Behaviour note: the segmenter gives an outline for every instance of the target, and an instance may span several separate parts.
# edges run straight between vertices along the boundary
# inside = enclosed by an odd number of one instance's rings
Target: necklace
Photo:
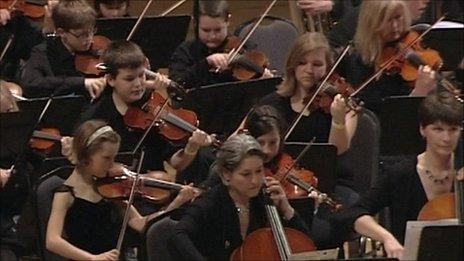
[[[244,215],[249,213],[249,208],[243,205],[241,205],[237,203],[235,203],[235,206],[238,213]]]
[[[426,168],[424,172],[428,179],[430,179],[433,183],[442,185],[446,183],[446,181],[448,181],[450,176],[450,172],[447,172],[445,176],[441,178],[437,178],[433,173],[433,172],[427,169]]]

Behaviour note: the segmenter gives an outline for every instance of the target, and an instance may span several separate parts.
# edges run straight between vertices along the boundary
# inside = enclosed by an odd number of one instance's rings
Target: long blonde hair
[[[317,49],[321,49],[324,50],[326,59],[326,65],[328,69],[332,63],[332,58],[328,41],[326,37],[322,33],[316,32],[309,32],[302,35],[297,39],[286,60],[285,79],[280,86],[277,93],[285,97],[289,97],[293,95],[295,91],[296,85],[295,69],[299,65],[300,59],[308,54],[308,53]]]
[[[381,29],[388,21],[396,10],[401,7],[404,17],[404,28],[409,28],[411,23],[411,16],[408,8],[403,0],[397,0],[379,1],[367,0],[362,2],[358,19],[358,23],[354,39],[356,47],[362,58],[364,63],[371,64],[377,59],[383,47],[380,35]]]

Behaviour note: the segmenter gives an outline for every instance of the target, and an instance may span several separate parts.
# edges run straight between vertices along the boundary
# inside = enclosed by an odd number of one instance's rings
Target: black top
[[[115,248],[117,243],[118,237],[122,222],[121,218],[122,212],[114,203],[103,199],[96,203],[74,196],[73,187],[63,185],[57,189],[55,193],[70,193],[75,198],[66,215],[64,225],[64,237],[72,244],[77,247],[94,254],[99,254]]]
[[[121,137],[120,152],[132,151],[142,136],[144,131],[134,129],[126,125],[124,121],[123,115],[120,114],[115,105],[112,96],[112,87],[107,86],[108,91],[105,91],[99,100],[88,108],[81,116],[79,122],[83,123],[85,121],[95,119],[105,120]],[[163,170],[163,161],[170,158],[177,150],[172,144],[167,141],[156,132],[154,128],[147,136],[142,146],[145,148],[146,153],[143,166],[143,170]],[[133,106],[139,107],[145,103],[148,99],[149,95],[148,93],[139,101],[133,104]]]
[[[234,203],[229,194],[226,186],[222,185],[217,185],[209,191],[205,193],[195,200],[177,225],[175,234],[172,240],[178,255],[179,259],[188,260],[228,260],[233,250],[240,246],[242,242],[239,217]],[[250,220],[247,234],[266,226],[266,218],[263,195],[261,194],[250,200]],[[304,223],[295,211],[295,215],[290,221],[286,222],[288,225],[301,231],[307,234],[307,229]]]
[[[185,88],[197,88],[201,86],[213,84],[236,81],[229,72],[216,73],[211,71],[211,69],[206,59],[209,55],[221,52],[226,42],[226,41],[214,50],[209,50],[206,45],[199,41],[186,41],[177,47],[171,58],[169,69],[171,79],[185,86]]]
[[[25,97],[45,97],[53,94],[54,96],[74,93],[79,94],[87,94],[84,82],[84,75],[76,70],[74,61],[74,57],[63,44],[60,38],[52,38],[36,46],[32,49],[30,58],[23,69],[21,81]]]
[[[396,74],[388,75],[384,73],[378,80],[374,80],[357,95],[355,96],[365,102],[364,107],[379,115],[381,107],[381,103],[383,98],[391,96],[407,95],[414,89],[407,85],[407,82],[403,80],[400,74]],[[367,79],[372,76],[375,72],[374,66],[366,65],[363,62],[361,57],[358,53],[354,53],[343,60],[340,66],[340,73],[346,80],[349,83],[356,89]]]
[[[307,142],[311,141],[313,137],[316,137],[315,143],[324,143],[328,142],[330,132],[332,116],[324,112],[320,109],[317,109],[308,116],[303,116],[287,140],[287,141],[302,142]],[[290,125],[298,115],[291,107],[290,97],[285,97],[281,96],[275,92],[274,92],[262,98],[259,102],[260,105],[270,105],[280,112],[284,117],[288,125]]]
[[[392,234],[398,239],[400,243],[404,242],[405,231],[407,221],[412,220],[416,220],[419,213],[422,208],[428,201],[427,197],[416,169],[417,161],[417,155],[403,160],[386,169],[386,172],[382,174],[366,195],[362,196],[358,203],[341,214],[342,220],[352,227],[356,219],[365,214],[374,215],[385,207],[389,207],[391,215],[391,224]]]

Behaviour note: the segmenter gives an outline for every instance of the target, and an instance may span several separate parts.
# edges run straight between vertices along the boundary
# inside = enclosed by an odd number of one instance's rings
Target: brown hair
[[[56,7],[54,7],[52,14],[52,19],[54,24],[56,28],[61,28],[65,30],[76,29],[84,29],[91,28],[95,27],[96,21],[96,13],[92,7],[84,0],[60,0]]]
[[[420,124],[422,127],[439,122],[442,122],[449,125],[462,126],[463,116],[463,106],[450,92],[442,90],[437,90],[432,92],[424,99],[419,108],[418,115]]]
[[[321,49],[324,50],[326,59],[326,65],[328,69],[332,63],[332,56],[330,50],[329,44],[326,37],[322,33],[316,32],[310,32],[302,35],[297,39],[290,52],[288,56],[286,61],[285,72],[285,79],[279,88],[278,93],[283,96],[288,97],[292,96],[294,93],[296,85],[295,70],[299,63],[301,58],[307,55],[308,53],[317,49]]]
[[[97,16],[100,17],[102,16],[100,8],[100,4],[109,5],[123,4],[124,3],[126,4],[126,8],[129,7],[129,0],[94,0],[94,6],[96,13],[97,11]]]
[[[137,44],[123,40],[119,41],[115,41],[111,42],[104,54],[102,55],[103,62],[107,68],[106,73],[110,74],[114,79],[118,74],[118,70],[127,68],[131,69],[135,69],[140,67],[145,64],[146,58],[141,49]]]
[[[72,161],[78,168],[83,166],[90,158],[92,155],[101,149],[104,142],[116,143],[120,143],[120,136],[113,130],[105,132],[101,134],[89,143],[89,138],[99,129],[107,125],[104,121],[98,120],[89,120],[80,125],[76,131],[73,138],[72,147]]]
[[[274,130],[278,132],[281,137],[283,136],[286,129],[286,123],[281,114],[273,107],[269,105],[263,105],[253,109],[246,119],[245,123],[245,127],[248,131],[251,136],[257,138],[270,132]]]
[[[199,12],[200,16],[208,16],[214,18],[222,17],[226,21],[228,21],[230,14],[228,2],[225,0],[200,0],[199,3]]]

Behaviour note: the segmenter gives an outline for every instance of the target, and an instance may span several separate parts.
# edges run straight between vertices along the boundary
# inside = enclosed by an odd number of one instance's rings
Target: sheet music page
[[[407,222],[405,239],[404,248],[405,249],[402,260],[417,260],[417,253],[422,230],[424,227],[433,226],[441,226],[458,225],[458,219],[442,219],[444,220],[430,221],[409,221]]]

